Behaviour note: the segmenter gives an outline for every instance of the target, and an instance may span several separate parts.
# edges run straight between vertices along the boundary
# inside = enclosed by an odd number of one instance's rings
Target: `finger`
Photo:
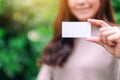
[[[116,33],[114,31],[108,32],[110,31],[106,31],[106,42],[107,40],[106,44],[110,46],[115,46],[116,44],[113,39],[110,39],[109,37],[114,35]]]
[[[108,41],[115,42],[119,43],[120,41],[120,35],[119,34],[115,34],[113,35],[112,35],[108,37]]]
[[[114,27],[112,31],[110,32],[112,32],[113,30],[114,34],[109,36],[108,39],[108,40],[116,42],[120,42],[120,29],[118,27]]]
[[[111,45],[109,46],[114,45],[113,42],[107,40],[107,37],[116,33],[116,28],[114,27],[103,27],[105,28],[100,28],[100,34],[101,32],[100,37],[100,39],[102,43],[106,45]]]
[[[104,27],[99,29],[101,30],[99,31],[103,32],[109,30],[113,30],[113,27]]]
[[[104,29],[105,30],[101,29],[100,28],[99,33],[100,40],[103,44],[107,44],[107,36],[103,34],[106,30]]]
[[[90,37],[86,39],[88,40],[86,41],[94,42],[95,43],[99,43],[99,38],[97,37]]]
[[[99,39],[100,43],[101,43],[105,44],[106,43],[102,41],[104,41],[102,34],[102,33],[103,32],[99,31]]]
[[[86,39],[88,40],[87,41],[95,43],[100,45],[103,46],[102,42],[101,44],[100,41],[99,37],[90,37]]]
[[[107,36],[109,35],[107,31],[110,31],[112,27],[103,27],[105,28],[100,28],[99,30],[99,34],[100,40],[102,43],[107,44]]]
[[[108,46],[114,47],[116,44],[115,42],[108,40],[107,43]]]
[[[109,41],[107,38],[111,35],[115,34],[115,30],[107,30],[102,33],[103,41],[104,44],[107,44],[111,46],[114,45],[113,41]]]
[[[114,47],[116,44],[117,43],[111,40],[107,39],[107,45],[112,46],[110,47]]]
[[[92,23],[90,24],[99,25],[101,27],[110,27],[110,25],[105,22],[101,20],[92,19],[88,19],[88,22]]]

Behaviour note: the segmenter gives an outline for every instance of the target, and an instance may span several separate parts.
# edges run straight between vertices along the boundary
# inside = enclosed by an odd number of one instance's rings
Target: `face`
[[[68,6],[71,12],[77,19],[81,21],[85,21],[89,18],[94,18],[98,11],[100,7],[100,0],[68,0]]]

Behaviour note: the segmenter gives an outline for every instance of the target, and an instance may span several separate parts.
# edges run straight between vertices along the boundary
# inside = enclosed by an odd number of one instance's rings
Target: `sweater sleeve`
[[[43,65],[42,66],[38,74],[37,80],[51,80],[52,78],[52,68],[49,66],[45,64]]]
[[[119,58],[119,63],[118,74],[118,80],[120,80],[120,60]]]

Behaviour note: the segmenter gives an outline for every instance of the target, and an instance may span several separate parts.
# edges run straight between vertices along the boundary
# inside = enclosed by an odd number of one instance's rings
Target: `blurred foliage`
[[[112,2],[114,9],[115,13],[115,17],[118,23],[120,24],[120,10],[119,3],[120,5],[120,0],[112,0]]]
[[[11,0],[0,0],[0,80],[36,80],[36,79],[39,69],[36,64],[38,58],[41,56],[43,48],[52,37],[53,32],[51,28],[58,9],[57,8],[58,1],[54,0]],[[120,10],[119,3],[120,5],[120,0],[113,0],[113,4],[112,2],[115,12],[115,16],[117,19],[118,23],[120,23]]]
[[[36,64],[37,60],[40,56],[43,49],[46,43],[47,42],[51,39],[52,35],[52,31],[50,27],[51,25],[52,27],[53,18],[55,15],[55,13],[51,13],[57,11],[55,7],[52,5],[56,5],[57,7],[57,4],[55,0],[51,1],[47,0],[21,0],[0,0],[0,80],[36,80],[37,74],[38,74],[39,68]]]

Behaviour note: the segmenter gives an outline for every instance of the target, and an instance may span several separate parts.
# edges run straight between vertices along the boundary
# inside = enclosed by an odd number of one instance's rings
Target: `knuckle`
[[[107,34],[104,32],[101,34],[105,37],[107,37]]]
[[[110,37],[108,37],[107,39],[108,41],[112,41],[114,40]]]

